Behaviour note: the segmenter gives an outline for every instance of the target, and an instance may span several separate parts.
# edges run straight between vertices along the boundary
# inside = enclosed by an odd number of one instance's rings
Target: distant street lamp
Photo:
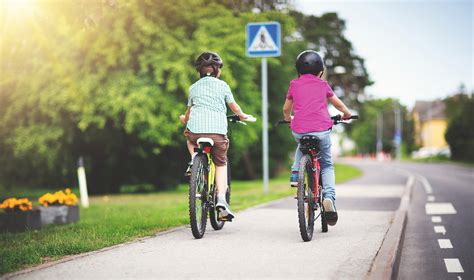
[[[383,144],[382,140],[383,132],[383,115],[382,113],[378,113],[377,118],[377,132],[376,151],[376,156],[377,160],[381,161],[382,159],[382,154]]]
[[[401,149],[402,135],[401,126],[402,128],[401,115],[400,105],[398,102],[394,102],[394,106],[395,124],[394,138],[394,142],[396,149],[396,159],[400,160],[401,158]]]

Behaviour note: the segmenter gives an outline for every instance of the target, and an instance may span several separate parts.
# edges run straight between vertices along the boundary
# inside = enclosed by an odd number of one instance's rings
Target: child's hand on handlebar
[[[349,112],[347,112],[343,114],[342,119],[344,120],[348,120],[351,118],[352,114]]]
[[[255,121],[254,119],[256,118],[251,115],[250,115],[243,113],[239,115],[240,120],[243,121]]]
[[[180,115],[179,118],[180,123],[184,125],[185,123],[186,125],[186,122],[185,115]]]

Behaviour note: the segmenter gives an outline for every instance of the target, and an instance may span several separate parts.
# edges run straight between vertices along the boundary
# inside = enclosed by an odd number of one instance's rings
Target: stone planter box
[[[0,232],[19,232],[29,230],[37,230],[41,229],[41,215],[39,209],[34,209],[34,210],[22,212],[23,211],[19,211],[0,213]]]
[[[79,221],[79,206],[73,206],[62,205],[58,206],[49,206],[45,207],[43,206],[39,207],[41,212],[41,225],[54,224],[65,224],[74,223]]]

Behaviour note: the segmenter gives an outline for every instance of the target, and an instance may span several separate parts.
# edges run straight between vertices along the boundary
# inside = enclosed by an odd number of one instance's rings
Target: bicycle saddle
[[[310,135],[304,135],[300,140],[300,150],[304,153],[309,151],[310,150],[314,150],[319,151],[319,145],[320,141],[316,136]]]
[[[201,143],[206,144],[210,144],[208,145],[212,146],[214,145],[214,141],[210,138],[200,138],[197,140],[197,144],[200,145]]]

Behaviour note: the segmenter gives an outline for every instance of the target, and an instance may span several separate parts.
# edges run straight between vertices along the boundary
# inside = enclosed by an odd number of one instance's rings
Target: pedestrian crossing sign
[[[272,57],[281,55],[281,37],[280,24],[277,22],[262,22],[260,23],[248,23],[246,29],[246,44],[247,56],[252,57]]]

